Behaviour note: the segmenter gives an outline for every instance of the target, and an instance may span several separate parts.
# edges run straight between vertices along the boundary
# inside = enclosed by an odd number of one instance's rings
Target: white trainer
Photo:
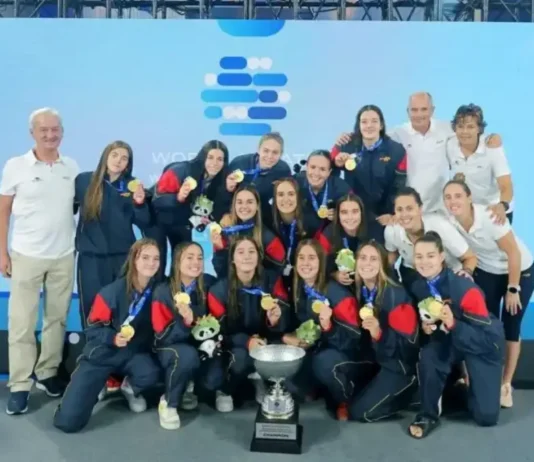
[[[134,392],[129,383],[128,378],[125,378],[122,383],[121,387],[121,391],[124,396],[128,402],[129,407],[132,412],[139,413],[143,412],[147,409],[147,405],[146,401],[142,395],[135,396]]]

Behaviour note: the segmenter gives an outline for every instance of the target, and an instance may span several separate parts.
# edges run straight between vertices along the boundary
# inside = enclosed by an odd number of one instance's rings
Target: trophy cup
[[[302,363],[306,353],[302,348],[286,345],[268,345],[251,350],[250,354],[254,361],[256,371],[264,379],[274,383],[264,398],[256,416],[255,429],[250,448],[252,452],[295,454],[301,454],[302,438],[302,427],[299,423],[299,412],[298,405],[284,386],[284,381],[297,373]]]

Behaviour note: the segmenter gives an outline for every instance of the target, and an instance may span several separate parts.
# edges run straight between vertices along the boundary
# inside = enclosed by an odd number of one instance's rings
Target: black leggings
[[[501,304],[507,293],[508,281],[508,274],[500,275],[492,274],[477,268],[474,273],[474,279],[476,283],[485,293],[488,310],[503,322],[506,341],[518,342],[520,338],[521,323],[534,289],[534,264],[528,269],[521,272],[520,283],[521,290],[519,294],[522,308],[516,315],[512,315],[503,307],[501,308]]]

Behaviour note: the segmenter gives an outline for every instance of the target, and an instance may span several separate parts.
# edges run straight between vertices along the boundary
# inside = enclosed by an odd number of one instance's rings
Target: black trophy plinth
[[[302,443],[303,429],[299,422],[299,410],[298,403],[294,403],[294,414],[288,419],[274,419],[266,418],[263,414],[260,406],[257,413],[255,421],[254,433],[250,448],[252,452],[290,454],[301,454],[302,450]]]

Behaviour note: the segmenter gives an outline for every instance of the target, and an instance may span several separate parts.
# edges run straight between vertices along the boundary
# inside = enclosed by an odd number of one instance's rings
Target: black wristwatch
[[[509,203],[505,201],[501,201],[500,203],[502,204],[505,210],[505,212],[509,212],[508,211],[510,207],[510,204]]]
[[[520,292],[520,286],[515,286],[509,285],[507,288],[508,292],[513,293],[511,294],[516,294]]]

